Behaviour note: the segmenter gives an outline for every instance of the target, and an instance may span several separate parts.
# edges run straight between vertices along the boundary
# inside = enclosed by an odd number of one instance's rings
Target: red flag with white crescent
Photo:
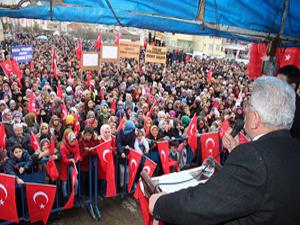
[[[220,159],[219,152],[220,154],[219,144],[219,133],[217,132],[213,133],[206,133],[202,134],[200,138],[201,140],[201,145],[202,161],[204,161],[207,157],[211,156],[214,158],[216,158],[216,161],[220,163]]]
[[[42,221],[45,225],[47,222],[54,202],[56,191],[56,186],[54,185],[40,184],[30,183],[26,183],[26,193],[27,203],[29,214],[31,224],[38,221]]]
[[[12,64],[10,60],[5,60],[7,61],[0,62],[0,66],[2,67],[3,71],[6,76],[9,76],[11,72],[15,72],[14,71]]]
[[[193,152],[195,152],[197,148],[198,145],[197,140],[197,120],[198,118],[195,113],[187,129],[188,140],[188,144],[189,144]]]
[[[140,164],[140,162],[142,158],[142,154],[132,149],[129,149],[128,162],[129,171],[129,175],[128,188],[127,187],[128,192],[130,192],[132,188],[136,175],[138,168]]]
[[[35,134],[31,131],[30,139],[30,143],[32,147],[34,150],[35,151],[37,151],[39,148],[39,142]]]
[[[0,174],[0,219],[2,220],[9,221],[15,223],[19,223],[18,215],[17,210],[16,204],[15,189],[15,185],[16,177],[14,176],[8,175],[1,173]]]
[[[99,175],[100,179],[106,179],[107,186],[106,187],[106,197],[112,197],[116,196],[116,192],[115,173],[115,168],[113,155],[112,150],[111,141],[110,141],[100,144],[96,149],[100,164],[100,173]]]
[[[161,164],[164,172],[164,174],[168,174],[170,173],[169,162],[169,142],[167,141],[164,141],[156,143],[158,144],[158,149],[160,157]]]

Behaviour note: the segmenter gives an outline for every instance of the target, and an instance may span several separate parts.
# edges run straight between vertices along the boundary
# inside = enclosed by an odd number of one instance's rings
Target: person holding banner
[[[219,173],[205,183],[169,194],[163,193],[152,195],[149,201],[149,209],[155,219],[174,224],[227,224],[280,225],[284,224],[295,225],[300,224],[300,216],[299,212],[300,204],[300,168],[298,164],[300,157],[299,151],[300,147],[299,140],[292,138],[289,131],[293,123],[295,108],[295,91],[285,82],[273,77],[261,77],[254,81],[251,96],[245,111],[245,130],[253,141],[236,147],[229,156],[224,166]]]

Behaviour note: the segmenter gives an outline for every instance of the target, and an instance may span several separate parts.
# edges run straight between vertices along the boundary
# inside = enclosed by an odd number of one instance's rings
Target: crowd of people
[[[96,155],[94,146],[107,141],[111,141],[116,157],[122,161],[127,157],[129,147],[146,155],[150,152],[157,152],[156,140],[171,140],[170,157],[178,162],[181,169],[186,168],[187,161],[183,149],[189,148],[187,141],[183,140],[178,143],[178,138],[185,137],[187,128],[194,114],[198,116],[197,129],[199,134],[218,130],[226,117],[233,124],[235,120],[243,118],[243,107],[247,101],[251,86],[246,74],[246,65],[220,59],[202,59],[183,57],[182,52],[173,51],[168,54],[168,61],[166,65],[146,63],[144,59],[145,51],[145,46],[141,47],[140,60],[122,59],[117,63],[102,63],[99,71],[82,71],[78,58],[75,53],[77,41],[71,37],[49,35],[47,41],[36,38],[39,34],[16,33],[13,38],[4,40],[1,44],[3,52],[1,61],[12,59],[11,50],[14,45],[33,45],[33,58],[31,62],[18,64],[22,74],[21,83],[14,72],[6,76],[0,68],[0,120],[4,124],[6,136],[6,148],[0,150],[0,172],[4,172],[18,176],[28,171],[32,164],[46,157],[56,160],[59,167],[64,196],[66,197],[67,166],[73,163],[81,162],[81,171],[88,172],[87,160],[89,155]],[[58,72],[55,78],[52,64],[52,49],[56,47]],[[94,50],[96,44],[92,41],[82,41],[83,50]],[[32,133],[36,135],[40,147],[36,151],[29,140]],[[35,111],[30,110],[29,103],[33,92]],[[55,144],[55,154],[50,154],[50,143],[53,139]],[[152,159],[159,163],[159,157],[153,153]],[[126,121],[122,127],[118,129],[120,123],[123,117]],[[161,173],[161,166],[158,166],[156,175]],[[59,86],[62,90],[62,96],[58,95]],[[19,162],[27,162],[22,166],[17,166]],[[23,183],[22,179],[18,178],[18,183]],[[68,113],[64,112],[64,105]]]

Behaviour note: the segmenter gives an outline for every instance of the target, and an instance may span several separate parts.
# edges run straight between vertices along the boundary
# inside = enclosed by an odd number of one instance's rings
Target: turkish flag
[[[75,190],[75,183],[79,182],[77,180],[77,178],[78,172],[75,164],[74,163],[71,177],[71,181],[72,189],[70,195],[70,197],[66,204],[65,205],[62,210],[72,208],[74,204],[74,200],[75,196],[74,192]]]
[[[68,111],[64,103],[62,105],[62,112],[61,119],[64,121],[66,118],[68,114]]]
[[[57,97],[61,98],[63,94],[63,91],[61,87],[60,83],[58,83],[57,88]]]
[[[198,143],[197,142],[197,120],[198,118],[195,113],[187,129],[188,140],[188,144],[189,144],[193,152],[195,152],[197,148]]]
[[[120,132],[122,129],[126,121],[125,115],[124,115],[121,120],[120,122],[119,120],[119,126],[118,124],[117,132]]]
[[[118,31],[116,35],[115,42],[113,42],[117,45],[119,45],[120,35],[120,34]]]
[[[37,138],[35,134],[31,131],[30,139],[30,143],[32,147],[34,150],[35,151],[37,151],[39,148],[39,143]]]
[[[45,225],[47,222],[54,202],[56,191],[56,186],[54,185],[39,184],[31,183],[26,183],[26,194],[28,210],[31,223],[37,222],[38,221],[42,221]]]
[[[115,172],[115,168],[113,154],[111,148],[112,148],[111,143],[111,141],[110,141],[100,144],[96,149],[100,164],[100,172],[99,177],[102,179],[106,179],[107,186],[106,187],[106,197],[112,197],[116,196]]]
[[[33,92],[31,92],[30,95],[29,103],[28,107],[28,111],[34,113],[36,116],[37,114],[35,104],[35,97]]]
[[[263,63],[263,59],[267,54],[267,47],[265,43],[252,43],[250,54],[250,60],[247,68],[247,72],[246,72],[250,80],[253,80],[261,76],[262,74]]]
[[[222,124],[222,125],[219,129],[219,133],[220,139],[223,139],[225,132],[228,130],[229,126],[229,120],[227,119],[225,119]]]
[[[158,107],[158,103],[156,99],[150,109],[146,115],[147,117],[151,117],[154,109],[157,105]]]
[[[76,114],[74,122],[74,132],[77,138],[78,133],[79,135],[80,129],[80,124],[78,116],[78,114]]]
[[[1,173],[0,174],[0,219],[3,220],[12,222],[17,223],[19,223],[18,217],[16,204],[15,189],[15,183],[16,177],[14,176],[8,175]]]
[[[216,161],[220,163],[220,159],[219,152],[220,154],[219,145],[219,133],[217,132],[213,133],[206,133],[201,135],[201,143],[202,161],[203,161],[209,156],[216,157]]]
[[[280,68],[287,65],[293,65],[299,68],[300,70],[300,48],[294,47],[290,47],[292,48],[278,48],[276,52],[277,62],[277,67]]]
[[[163,141],[161,142],[157,142],[158,148],[159,153],[160,157],[161,164],[163,168],[164,174],[168,174],[170,173],[169,162],[169,152],[168,154],[169,150],[169,142],[167,141]]]
[[[0,125],[0,131],[1,135],[0,140],[0,148],[2,149],[6,149],[6,133],[4,124],[3,121]]]
[[[242,144],[250,142],[248,138],[241,132],[239,134],[240,144]]]
[[[129,171],[129,175],[128,188],[127,188],[129,193],[130,192],[134,182],[138,168],[140,164],[140,162],[142,158],[142,154],[132,149],[129,149],[128,161]]]
[[[3,71],[7,77],[8,76],[9,76],[11,72],[15,72],[14,71],[12,64],[10,60],[7,60],[0,63],[1,68],[2,67]]]
[[[52,62],[51,69],[53,69],[54,77],[56,80],[57,78],[57,70],[58,72],[57,65],[57,59],[56,48],[53,48],[52,55]]]
[[[50,152],[49,150],[50,155],[50,160],[47,162],[46,167],[47,172],[52,181],[55,181],[59,176],[59,175],[55,162],[51,157],[52,156],[54,155],[54,151],[55,147],[54,145],[54,141],[55,140],[51,139],[50,148]]]
[[[102,35],[103,34],[99,33],[97,39],[95,43],[95,47],[97,50],[101,49],[102,41]]]

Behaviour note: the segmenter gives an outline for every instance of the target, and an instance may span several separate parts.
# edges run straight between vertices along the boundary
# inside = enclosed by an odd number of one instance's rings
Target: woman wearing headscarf
[[[116,144],[117,142],[117,150],[118,156],[120,159],[120,184],[121,188],[122,188],[125,182],[125,176],[126,176],[126,185],[128,182],[128,168],[126,171],[127,171],[126,175],[125,174],[125,160],[127,156],[129,153],[129,148],[135,149],[134,148],[134,144],[136,137],[135,131],[135,127],[134,123],[130,120],[127,120],[122,130],[118,133]]]
[[[10,109],[6,108],[2,113],[2,121],[5,127],[5,129],[7,140],[10,137],[14,136],[13,123],[12,117],[12,113]]]
[[[78,142],[74,133],[71,129],[66,129],[63,135],[63,139],[61,145],[60,144],[61,159],[60,164],[61,168],[60,175],[60,179],[62,182],[62,188],[64,201],[67,200],[68,194],[67,190],[67,186],[68,174],[71,174],[72,174],[72,169],[73,171],[75,165],[80,159],[80,151]],[[77,193],[78,187],[78,183],[75,183],[75,196]],[[69,173],[68,173],[68,169],[69,169]]]
[[[101,126],[100,131],[99,141],[100,143],[109,142],[107,141],[111,142],[112,150],[114,152],[114,156],[116,153],[116,138],[112,133],[110,126],[107,124],[105,124]]]
[[[100,126],[104,125],[102,124],[107,124],[109,119],[110,115],[108,108],[108,105],[106,103],[102,103],[100,106],[100,111],[97,115],[97,118],[99,122]]]
[[[37,134],[39,130],[39,125],[36,121],[36,117],[34,113],[30,112],[26,114],[24,118],[24,121],[27,126],[26,131],[29,134],[31,134],[31,132],[34,132],[32,133]]]
[[[63,137],[63,133],[64,129],[63,125],[59,117],[55,115],[53,115],[49,123],[49,127],[51,134],[55,136],[58,142],[60,142],[61,141]]]
[[[92,157],[97,157],[97,153],[95,148],[99,143],[99,139],[98,141],[97,135],[94,131],[94,129],[89,125],[85,127],[83,132],[79,141],[80,154],[81,158],[80,166],[81,182],[81,193],[83,194],[87,194],[88,186],[89,181],[88,183],[89,164],[89,158]]]

